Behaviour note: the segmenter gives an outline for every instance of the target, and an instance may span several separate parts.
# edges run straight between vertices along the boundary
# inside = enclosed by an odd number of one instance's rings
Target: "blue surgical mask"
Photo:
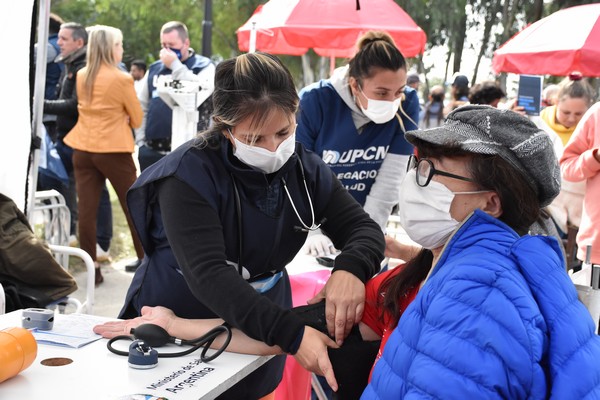
[[[169,48],[169,50],[173,51],[177,56],[177,57],[180,61],[182,58],[182,56],[181,49]]]

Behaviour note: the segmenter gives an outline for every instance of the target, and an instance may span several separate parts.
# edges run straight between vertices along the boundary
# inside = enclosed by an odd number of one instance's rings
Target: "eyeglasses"
[[[439,175],[448,177],[469,182],[474,182],[472,179],[439,170],[435,168],[432,161],[426,158],[420,159],[413,155],[411,155],[408,162],[407,171],[409,171],[412,169],[416,169],[416,181],[418,185],[422,187],[426,187],[430,182],[434,175]]]

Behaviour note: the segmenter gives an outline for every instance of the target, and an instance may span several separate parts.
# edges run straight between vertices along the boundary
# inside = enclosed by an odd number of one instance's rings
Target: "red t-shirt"
[[[392,323],[390,313],[384,312],[382,318],[381,311],[378,306],[378,299],[380,287],[384,281],[398,274],[404,268],[404,263],[394,268],[384,272],[367,281],[366,286],[366,293],[365,306],[362,321],[381,337],[381,343],[375,363],[381,356],[384,347],[391,333],[397,324]],[[419,285],[410,289],[401,300],[400,305],[401,314],[415,298],[419,289]]]

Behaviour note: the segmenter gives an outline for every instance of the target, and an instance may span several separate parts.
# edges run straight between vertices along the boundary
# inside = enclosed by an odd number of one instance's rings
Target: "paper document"
[[[65,314],[56,319],[52,330],[40,330],[36,329],[30,330],[38,343],[45,344],[69,347],[78,348],[102,338],[93,332],[93,327],[111,319],[84,314]]]

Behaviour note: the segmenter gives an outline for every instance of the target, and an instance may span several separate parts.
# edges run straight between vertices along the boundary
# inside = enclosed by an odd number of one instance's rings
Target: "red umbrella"
[[[525,74],[565,76],[574,71],[580,71],[584,76],[593,77],[600,77],[600,3],[596,3],[568,8],[558,11],[530,25],[516,35],[495,51],[492,63],[493,69],[497,72],[510,72],[520,74]]]
[[[392,0],[271,0],[257,8],[253,15],[237,32],[239,49],[243,51],[249,51],[252,26],[255,22],[256,36],[256,50],[277,54],[302,55],[311,47],[321,56],[345,57],[353,57],[356,40],[367,30],[380,30],[388,32],[394,39],[398,47],[406,57],[413,57],[423,52],[426,41],[426,34],[410,17],[405,11]]]

